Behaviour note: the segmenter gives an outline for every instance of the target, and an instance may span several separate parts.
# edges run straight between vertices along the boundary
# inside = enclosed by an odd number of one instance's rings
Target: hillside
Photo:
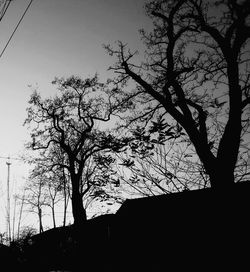
[[[70,271],[179,271],[190,269],[198,271],[223,269],[235,267],[239,271],[241,265],[249,266],[248,261],[249,229],[250,225],[248,220],[249,212],[250,183],[236,185],[229,190],[217,192],[211,189],[185,192],[139,199],[127,200],[114,215],[105,215],[89,220],[79,228],[71,226],[52,229],[40,234],[33,236],[19,260],[19,269],[23,264],[23,271],[50,271],[60,269]]]

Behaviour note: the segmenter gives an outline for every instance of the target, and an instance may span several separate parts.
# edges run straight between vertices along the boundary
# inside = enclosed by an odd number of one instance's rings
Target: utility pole
[[[10,167],[11,163],[9,161],[7,162],[6,163],[8,169],[7,182],[7,232],[8,240],[10,243],[11,239],[11,230],[10,213]]]
[[[0,155],[0,159],[4,159],[7,160],[6,163],[8,172],[7,173],[7,197],[6,214],[6,234],[8,242],[12,241],[11,240],[11,224],[10,209],[11,211],[10,202],[11,204],[10,197],[10,167],[11,163],[10,160],[21,160],[21,159],[13,157],[7,156],[9,157],[1,156]],[[13,234],[14,236],[14,233]]]

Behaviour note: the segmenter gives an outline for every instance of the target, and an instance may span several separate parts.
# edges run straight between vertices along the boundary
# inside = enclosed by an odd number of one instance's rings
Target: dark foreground
[[[125,202],[115,215],[105,215],[89,220],[82,226],[77,228],[73,226],[53,229],[32,237],[28,244],[21,250],[0,246],[1,271],[105,271],[228,271],[245,271],[249,271],[250,225],[249,221],[250,213],[250,182],[236,185],[232,188],[224,191],[216,192],[211,189],[207,189],[196,191],[190,191],[161,196],[131,200]]]

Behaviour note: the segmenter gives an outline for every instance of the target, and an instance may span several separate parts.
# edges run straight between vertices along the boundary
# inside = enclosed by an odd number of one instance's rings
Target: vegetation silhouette
[[[115,64],[109,68],[119,75],[112,81],[116,87],[112,94],[122,100],[131,102],[130,109],[135,109],[133,114],[126,118],[122,112],[121,116],[127,121],[123,126],[127,126],[139,122],[144,129],[148,123],[152,118],[161,118],[168,124],[180,127],[186,135],[182,142],[192,145],[201,162],[202,167],[199,171],[206,177],[204,181],[214,187],[224,190],[235,182],[236,176],[238,181],[248,175],[248,169],[241,173],[247,164],[247,149],[243,146],[249,146],[249,67],[249,49],[250,27],[249,23],[250,7],[249,1],[205,1],[190,1],[186,0],[172,1],[159,0],[146,3],[146,12],[153,20],[153,30],[149,32],[141,30],[146,49],[142,62],[135,58],[136,53],[129,50],[127,45],[120,41],[116,48],[109,45],[105,46],[108,53],[116,58]],[[129,81],[135,83],[135,88],[126,87]]]
[[[67,79],[55,79],[54,84],[57,84],[60,94],[52,98],[42,99],[36,90],[29,100],[30,106],[27,110],[28,114],[25,124],[30,125],[35,125],[31,132],[32,140],[28,145],[28,148],[41,151],[40,155],[40,159],[36,159],[38,171],[38,176],[42,177],[42,183],[44,183],[49,171],[54,173],[54,169],[62,172],[64,168],[69,177],[70,183],[72,209],[75,225],[84,223],[87,219],[85,209],[83,205],[83,197],[93,189],[108,182],[108,169],[112,161],[112,157],[106,155],[107,150],[116,152],[123,149],[127,144],[129,139],[122,137],[117,137],[110,131],[105,130],[98,127],[101,122],[104,126],[106,122],[110,121],[111,115],[119,109],[119,105],[112,104],[110,96],[106,90],[106,86],[98,81],[97,76],[83,80],[74,76]],[[44,175],[41,176],[41,168],[42,166]],[[105,170],[106,174],[107,178],[105,180]]]
[[[53,163],[47,166],[67,169],[71,183],[74,224],[45,231],[36,235],[27,236],[8,247],[1,245],[0,250],[9,269],[16,267],[21,271],[52,271],[57,269],[72,271],[175,271],[190,270],[194,271],[213,270],[242,270],[249,266],[247,249],[250,241],[249,229],[250,225],[248,217],[250,184],[244,145],[248,148],[249,118],[247,110],[249,106],[249,53],[248,49],[250,34],[249,18],[250,14],[250,1],[227,0],[181,0],[176,1],[160,0],[146,3],[146,11],[155,24],[152,32],[141,31],[147,47],[145,61],[141,64],[131,62],[135,54],[128,50],[126,45],[119,41],[118,50],[106,45],[109,54],[117,56],[117,62],[112,68],[119,76],[108,82],[116,87],[107,91],[108,101],[99,97],[83,101],[83,96],[98,89],[105,92],[107,86],[99,83],[96,77],[84,80],[75,77],[55,80],[63,94],[53,99],[42,100],[37,91],[32,95],[26,123],[43,124],[42,128],[35,129],[32,134],[33,140],[29,147],[39,150],[44,150]],[[132,151],[140,153],[142,160],[147,157],[156,144],[163,144],[174,137],[183,137],[185,143],[193,146],[203,168],[200,175],[205,175],[204,188],[209,182],[210,188],[191,190],[187,187],[183,192],[126,200],[116,214],[100,216],[87,220],[82,198],[84,193],[83,182],[87,191],[94,182],[87,178],[89,173],[84,173],[87,160],[97,152],[106,161],[104,150],[118,153],[129,145]],[[139,128],[131,138],[118,138],[113,135],[94,128],[95,120],[107,122],[113,113],[125,120],[119,128],[127,128],[136,123],[148,129],[149,135]],[[135,166],[132,158],[120,160],[120,166],[130,168]],[[66,159],[62,161],[54,155],[57,149],[48,149],[52,147],[58,147]],[[127,84],[131,78],[137,86],[133,89],[128,91]],[[155,132],[159,133],[158,139],[149,138]],[[171,172],[166,171],[166,175],[172,180]],[[97,159],[92,162],[101,163]],[[153,125],[148,127],[150,120]]]
[[[16,254],[9,254],[8,261],[11,257],[14,261],[7,265],[17,265],[19,271],[37,271],[51,271],[55,270],[78,271],[90,270],[95,271],[162,271],[169,270],[178,271],[186,269],[197,271],[205,269],[235,269],[239,270],[248,267],[248,252],[246,248],[250,241],[249,230],[250,224],[247,216],[250,185],[249,181],[234,185],[227,193],[209,188],[200,190],[186,191],[164,195],[127,200],[114,215],[103,215],[86,221],[80,228],[73,225],[49,230],[39,234],[33,235],[20,246],[13,244],[6,250]]]

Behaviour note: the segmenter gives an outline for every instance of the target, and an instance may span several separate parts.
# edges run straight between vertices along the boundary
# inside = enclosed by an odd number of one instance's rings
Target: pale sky
[[[22,125],[26,116],[26,110],[31,90],[27,85],[38,86],[38,91],[46,96],[53,95],[53,89],[50,84],[54,77],[77,75],[84,77],[90,76],[98,72],[103,79],[113,74],[107,74],[107,68],[114,61],[103,49],[102,44],[113,43],[117,40],[125,41],[131,49],[140,49],[141,41],[138,30],[143,27],[147,29],[151,22],[145,15],[143,7],[146,0],[33,0],[32,4],[0,60],[0,126],[1,130],[0,137],[0,157],[16,157],[22,154],[24,143],[28,138],[27,128]],[[31,0],[13,0],[0,24],[0,52],[2,51],[23,13]],[[11,160],[11,186],[13,193],[20,186],[27,175],[27,168],[17,161]],[[0,213],[1,219],[5,220],[2,216],[5,211],[7,168],[5,159],[0,158]]]

